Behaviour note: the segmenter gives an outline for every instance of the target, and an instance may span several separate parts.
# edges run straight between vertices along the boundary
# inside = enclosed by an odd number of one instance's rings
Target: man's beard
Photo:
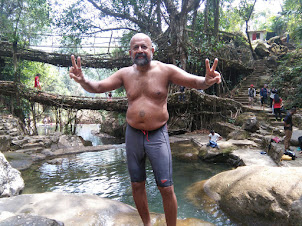
[[[145,53],[139,53],[137,54],[136,54],[133,60],[134,64],[138,65],[139,66],[144,66],[150,63],[150,62],[152,58],[152,55],[149,60],[147,56]],[[139,57],[144,57],[140,59],[139,58]]]

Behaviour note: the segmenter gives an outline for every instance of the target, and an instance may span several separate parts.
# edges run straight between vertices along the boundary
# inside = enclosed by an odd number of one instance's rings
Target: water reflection
[[[132,197],[130,185],[130,180],[127,169],[125,149],[113,149],[108,151],[85,153],[64,157],[59,165],[55,165],[50,163],[43,163],[21,173],[25,183],[24,193],[37,193],[51,191],[61,191],[73,193],[89,193],[116,200],[135,206]],[[200,207],[198,208],[186,200],[185,192],[188,187],[195,182],[206,179],[220,172],[229,169],[225,166],[202,163],[186,163],[173,159],[173,177],[176,195],[178,200],[178,218],[187,218],[192,217],[202,219],[213,223],[217,225],[232,225],[227,218],[222,213],[218,211],[216,216],[212,216]],[[163,213],[161,196],[157,188],[150,163],[148,161],[146,165],[147,175],[147,179],[146,183],[150,212],[156,212]]]
[[[99,145],[114,144],[120,144],[124,142],[123,138],[120,139],[116,138],[105,137],[95,136],[93,133],[94,131],[99,132],[100,128],[100,124],[78,124],[77,127],[76,131],[76,135],[81,136],[83,139],[87,141],[91,141],[93,146]],[[47,135],[51,134],[55,132],[55,124],[42,124],[44,125],[39,125],[37,128],[39,136],[40,135]]]

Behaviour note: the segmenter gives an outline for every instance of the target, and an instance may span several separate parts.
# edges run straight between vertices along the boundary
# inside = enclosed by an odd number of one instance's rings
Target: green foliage
[[[16,42],[25,44],[30,42],[28,41],[34,42],[38,40],[39,36],[35,33],[43,31],[50,23],[49,14],[50,8],[48,7],[47,0],[13,0],[15,1],[7,0],[2,0],[0,8],[0,17],[1,21],[0,26],[1,39],[5,39],[12,42]]]
[[[254,8],[255,0],[240,0],[239,6],[236,10],[239,16],[245,21],[249,21],[253,13]]]
[[[220,28],[228,32],[239,32],[244,23],[244,20],[241,19],[239,13],[239,11],[235,8],[234,8],[230,5],[229,4],[226,8],[226,10],[221,10],[220,15]]]
[[[268,30],[276,32],[277,35],[283,35],[285,31],[286,33],[287,27],[287,23],[288,23],[287,19],[279,15],[280,16],[273,16],[269,18],[268,23]]]
[[[275,17],[270,18],[269,21],[269,25],[270,23],[269,29],[276,32],[278,35],[282,35],[286,32],[289,32],[292,41],[296,43],[297,45],[301,45],[302,35],[302,1],[300,0],[285,0],[283,6],[281,14]]]
[[[276,87],[279,91],[281,96],[285,103],[285,106],[288,108],[293,105],[300,107],[302,107],[302,65],[302,49],[297,49],[297,50],[286,55],[282,60],[271,83],[271,87]]]

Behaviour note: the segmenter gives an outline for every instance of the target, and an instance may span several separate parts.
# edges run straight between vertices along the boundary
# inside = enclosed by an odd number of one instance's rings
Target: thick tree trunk
[[[246,33],[248,40],[249,46],[254,60],[257,60],[257,57],[252,47],[252,46],[248,30],[248,21],[246,21]]]
[[[218,38],[219,22],[219,0],[213,0],[214,6],[214,26],[213,35],[216,39]]]
[[[209,10],[210,0],[206,0],[204,11],[204,33],[207,34],[208,34],[209,27],[208,16]]]

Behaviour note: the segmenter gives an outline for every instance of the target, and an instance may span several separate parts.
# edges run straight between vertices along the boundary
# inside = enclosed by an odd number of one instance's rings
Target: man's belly
[[[166,104],[155,104],[151,102],[147,101],[148,102],[137,102],[131,103],[129,104],[126,116],[127,123],[134,128],[144,130],[151,131],[159,128],[165,124],[168,121],[169,117]]]

